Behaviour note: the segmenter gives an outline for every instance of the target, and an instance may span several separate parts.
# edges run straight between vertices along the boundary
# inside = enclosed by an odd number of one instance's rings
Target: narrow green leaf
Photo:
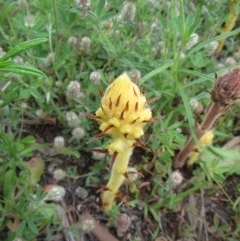
[[[11,61],[0,61],[0,68],[11,65]]]
[[[28,66],[24,66],[11,64],[11,65],[6,66],[4,67],[0,67],[0,72],[10,72],[20,74],[25,74],[32,75],[40,77],[46,77],[45,73],[44,73],[41,71],[35,68]]]
[[[101,17],[105,4],[105,0],[98,0],[98,3],[97,4],[95,13],[97,17]]]
[[[225,33],[212,38],[207,40],[207,41],[204,42],[197,45],[188,52],[185,57],[185,61],[194,53],[198,51],[206,46],[210,43],[214,41],[218,41],[222,39],[223,39],[236,35],[240,33],[240,28],[238,28],[228,33]]]
[[[168,68],[174,63],[171,62],[169,62],[153,70],[144,76],[141,80],[141,84],[145,83],[146,81],[159,74]]]
[[[14,56],[15,56],[20,53],[25,51],[26,50],[31,48],[42,43],[46,42],[48,40],[45,38],[37,38],[35,39],[34,39],[21,43],[18,45],[14,47],[10,50],[1,58],[0,59],[1,60],[3,61],[8,59]]]

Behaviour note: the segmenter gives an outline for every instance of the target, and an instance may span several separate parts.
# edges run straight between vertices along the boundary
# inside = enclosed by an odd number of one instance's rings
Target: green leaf
[[[28,226],[31,231],[36,234],[38,234],[38,229],[35,223],[30,219],[29,221],[28,219]]]
[[[207,40],[207,41],[204,42],[197,45],[189,51],[186,55],[184,60],[186,61],[192,54],[200,50],[206,46],[210,43],[214,41],[218,41],[222,39],[223,39],[236,35],[240,33],[240,28],[238,28],[230,32],[222,34]]]
[[[98,0],[98,3],[97,4],[95,13],[97,17],[101,17],[105,4],[105,0]]]
[[[14,56],[15,56],[20,53],[26,51],[26,50],[31,48],[42,43],[46,42],[48,40],[45,38],[35,38],[37,39],[33,39],[22,43],[14,47],[9,51],[1,58],[0,59],[2,61],[6,60]]]
[[[171,66],[172,66],[173,62],[169,62],[155,69],[147,74],[142,78],[140,82],[141,82],[141,84],[145,83],[146,81],[159,74]]]
[[[41,71],[35,68],[28,66],[24,66],[12,64],[10,65],[8,65],[4,67],[0,67],[0,72],[10,72],[20,74],[25,74],[32,75],[40,77],[46,77],[45,73],[44,73]]]
[[[11,65],[11,61],[0,61],[0,68],[5,67]]]

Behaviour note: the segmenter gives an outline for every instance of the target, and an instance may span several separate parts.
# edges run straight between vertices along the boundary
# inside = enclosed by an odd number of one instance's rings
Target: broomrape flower
[[[221,77],[217,78],[214,88],[211,94],[212,100],[217,103],[218,103],[223,106],[227,106],[232,104],[234,102],[240,98],[240,67],[237,67],[232,70],[228,72],[224,75]]]
[[[108,153],[112,156],[111,175],[105,190],[102,193],[102,197],[103,209],[106,211],[110,209],[115,200],[115,197],[120,187],[125,180],[125,176],[127,173],[129,160],[132,154],[134,146],[142,143],[138,140],[144,133],[143,129],[147,122],[152,122],[152,112],[147,106],[147,101],[145,96],[141,92],[138,86],[130,80],[129,76],[125,73],[121,75],[109,85],[101,99],[101,107],[95,112],[96,119],[99,123],[102,134],[97,136],[98,138],[107,134],[113,138],[110,142],[107,149]]]
[[[207,109],[207,112],[204,119],[197,129],[196,132],[196,136],[198,139],[200,149],[209,144],[211,144],[213,137],[212,131],[219,117],[223,115],[230,107],[233,103],[240,99],[240,67],[236,67],[228,72],[224,75],[217,78],[213,89],[211,93],[211,98],[212,100]],[[189,165],[195,162],[199,155],[200,150],[196,149],[196,144],[191,136],[188,141],[184,147],[175,158],[174,163],[174,168],[179,168],[183,167],[185,163],[189,160]]]

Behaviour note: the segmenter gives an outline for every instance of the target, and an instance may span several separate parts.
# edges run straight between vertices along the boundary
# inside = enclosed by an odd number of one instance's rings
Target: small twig
[[[99,241],[119,241],[118,239],[111,234],[110,233],[107,229],[98,223],[88,212],[89,211],[84,211],[82,215],[83,215],[84,219],[88,219],[92,220],[94,225],[90,231]]]
[[[72,233],[67,230],[70,226],[70,224],[67,216],[64,209],[59,205],[58,204],[56,209],[57,213],[57,214],[61,222],[63,229],[63,234],[66,241],[77,241],[75,238],[74,237]],[[82,241],[83,240],[78,240],[78,241]]]

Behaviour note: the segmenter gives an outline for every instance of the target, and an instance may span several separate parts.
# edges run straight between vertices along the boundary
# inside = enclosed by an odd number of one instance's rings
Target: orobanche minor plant
[[[147,122],[151,122],[153,121],[151,109],[147,106],[148,102],[145,96],[141,92],[138,86],[130,80],[129,76],[125,73],[121,75],[110,84],[103,95],[101,101],[101,107],[95,112],[95,118],[100,125],[100,129],[102,132],[101,136],[108,135],[112,137],[108,145],[107,151],[112,156],[111,175],[106,187],[103,191],[101,196],[102,200],[103,208],[105,211],[109,210],[115,201],[116,195],[119,191],[120,186],[122,185],[127,176],[128,164],[135,145],[143,145],[139,139],[144,133],[143,129]]]

